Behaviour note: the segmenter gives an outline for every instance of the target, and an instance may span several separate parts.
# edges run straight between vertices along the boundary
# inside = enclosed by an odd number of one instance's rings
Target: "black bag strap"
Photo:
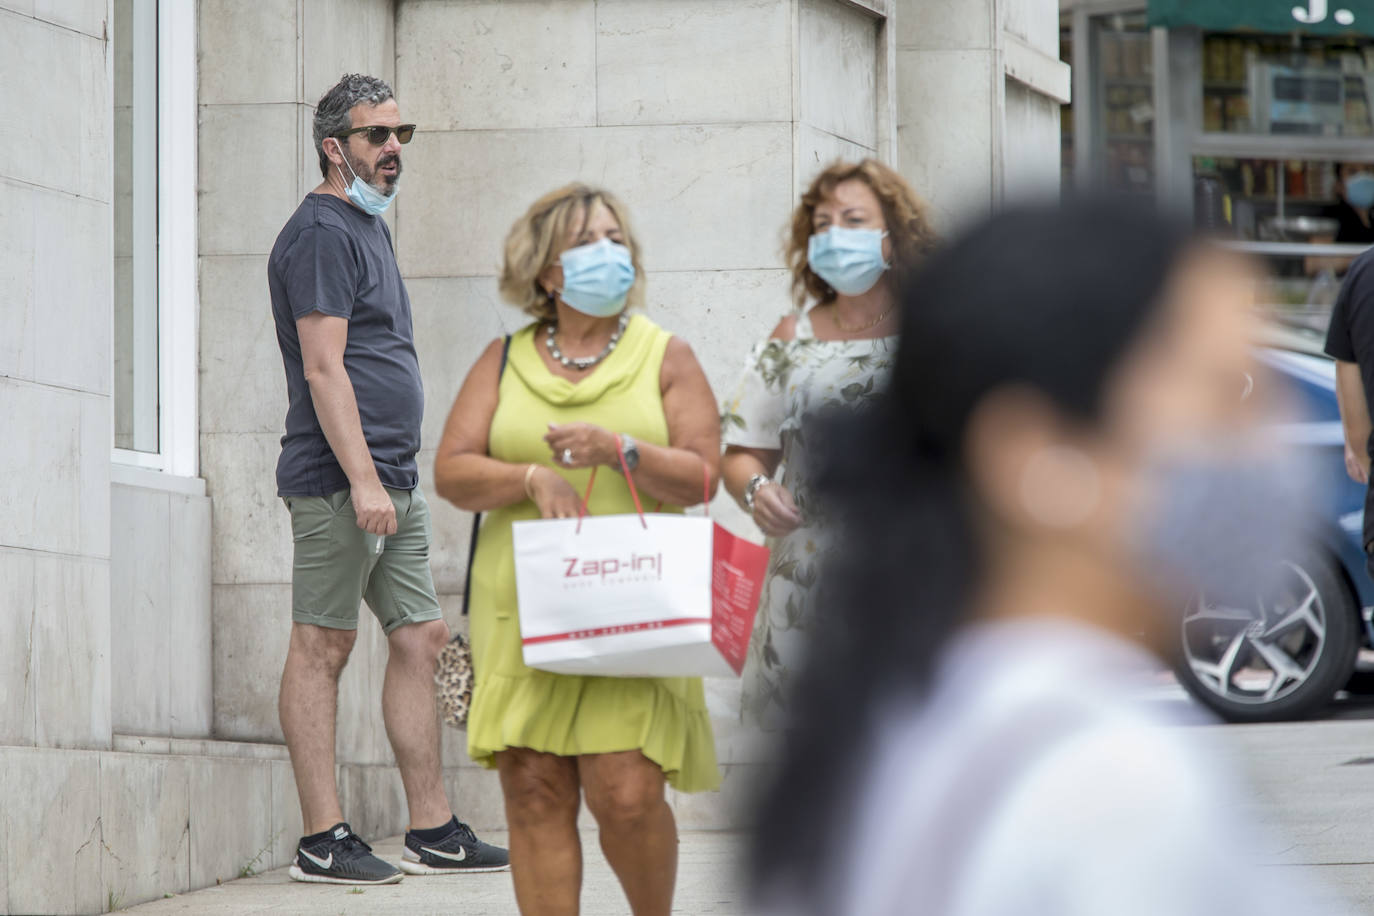
[[[477,546],[478,534],[481,526],[482,512],[475,512],[473,518],[469,548],[468,561],[465,573],[465,582],[462,607],[462,615],[468,616],[472,576],[472,568]],[[498,374],[498,385],[503,376],[507,361],[511,340],[511,335],[505,335]]]

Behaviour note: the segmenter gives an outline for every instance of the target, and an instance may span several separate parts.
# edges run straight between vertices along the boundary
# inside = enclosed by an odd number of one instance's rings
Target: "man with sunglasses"
[[[347,74],[319,100],[312,131],[323,180],[301,203],[277,238],[267,265],[273,312],[286,373],[289,403],[277,472],[278,493],[290,511],[294,542],[292,632],[280,690],[279,713],[296,780],[305,830],[289,873],[294,880],[338,884],[389,884],[407,874],[448,874],[505,869],[507,852],[482,842],[453,814],[442,784],[433,677],[436,657],[448,638],[429,567],[430,521],[416,466],[424,399],[413,335],[411,308],[382,214],[395,197],[402,168],[401,149],[413,137],[414,125],[402,123],[391,88],[380,78]],[[359,607],[364,599],[384,630],[389,648],[382,692],[383,717],[407,798],[410,823],[400,870],[376,857],[344,820],[337,793],[334,752],[339,678],[355,641]]]

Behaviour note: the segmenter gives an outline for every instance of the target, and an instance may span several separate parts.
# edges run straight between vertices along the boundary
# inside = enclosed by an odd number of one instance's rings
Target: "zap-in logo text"
[[[562,557],[564,588],[582,585],[607,585],[638,581],[661,580],[663,571],[663,553],[648,554],[631,554],[625,557],[606,557],[600,558]]]

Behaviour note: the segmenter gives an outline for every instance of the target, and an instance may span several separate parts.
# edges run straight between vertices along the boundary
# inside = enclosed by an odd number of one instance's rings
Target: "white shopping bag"
[[[513,532],[518,608],[525,664],[556,673],[613,676],[737,676],[741,670],[767,563],[767,549],[733,536],[707,518],[653,513],[515,522]]]

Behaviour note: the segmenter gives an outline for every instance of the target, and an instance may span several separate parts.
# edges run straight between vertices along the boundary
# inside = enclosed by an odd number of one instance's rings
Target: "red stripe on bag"
[[[560,641],[574,640],[629,633],[695,624],[711,624],[711,617],[686,617],[580,630],[522,639],[522,645],[532,645]]]

